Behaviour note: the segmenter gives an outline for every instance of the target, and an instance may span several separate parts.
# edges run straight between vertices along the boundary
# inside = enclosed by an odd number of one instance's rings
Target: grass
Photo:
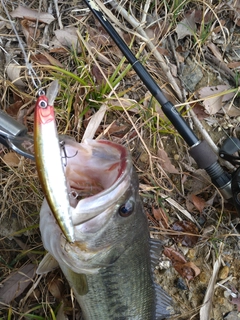
[[[207,273],[206,283],[199,283],[197,279],[187,285],[195,298],[194,293],[206,289],[211,273],[213,263],[211,259],[218,256],[219,244],[225,235],[232,232],[228,216],[232,208],[222,202],[215,187],[208,183],[203,173],[199,172],[189,156],[187,146],[168,120],[163,116],[157,103],[149,94],[126,60],[116,49],[109,38],[105,45],[99,40],[100,26],[93,34],[89,27],[96,28],[96,24],[89,12],[83,11],[74,14],[75,3],[60,3],[59,9],[63,16],[65,11],[72,13],[62,19],[64,26],[78,26],[81,31],[79,35],[80,52],[75,48],[69,48],[63,52],[50,52],[51,55],[61,63],[62,67],[54,65],[44,65],[40,62],[33,64],[44,86],[54,79],[58,79],[61,87],[55,105],[59,133],[71,135],[81,142],[88,120],[103,104],[107,104],[107,111],[96,135],[124,144],[130,148],[133,156],[133,162],[138,172],[141,185],[140,189],[146,211],[151,218],[150,229],[152,234],[158,234],[168,246],[174,246],[181,251],[181,244],[175,244],[170,235],[172,230],[161,230],[159,235],[159,223],[152,214],[152,207],[162,207],[168,217],[170,225],[179,219],[186,219],[180,208],[187,209],[198,223],[203,217],[205,222],[201,226],[200,234],[203,238],[193,250],[194,256],[193,261]],[[229,11],[223,12],[218,3],[214,5],[209,1],[164,1],[161,5],[151,1],[148,14],[149,23],[154,26],[156,33],[161,29],[162,38],[155,42],[155,50],[150,50],[142,39],[125,31],[125,27],[132,28],[121,16],[116,15],[122,26],[122,34],[135,54],[143,63],[167,95],[177,104],[181,105],[183,115],[188,122],[189,113],[185,109],[184,101],[180,101],[171,83],[154,55],[154,51],[166,50],[167,54],[163,57],[174,74],[174,79],[183,92],[180,69],[186,55],[200,61],[199,52],[203,54],[203,47],[212,41],[213,29],[218,25],[220,20],[228,20],[229,25],[233,24]],[[38,264],[44,253],[38,228],[38,214],[43,198],[34,163],[25,159],[14,165],[9,163],[5,156],[9,152],[5,149],[1,149],[0,183],[1,193],[1,233],[5,229],[9,234],[1,234],[0,245],[1,250],[0,265],[1,281],[26,264],[31,263]],[[72,319],[76,319],[80,312],[65,279],[58,270],[40,280],[36,276],[32,281],[32,285],[23,293],[9,304],[0,307],[0,319],[56,319],[58,314],[65,312]],[[1,83],[0,91],[2,108],[11,107],[12,115],[27,125],[29,132],[33,132],[33,115],[35,91],[26,73],[20,75],[22,80],[29,84],[24,89],[18,88],[9,80],[0,67]],[[178,41],[174,32],[177,24],[181,22],[187,11],[197,9],[205,12],[207,7],[213,14],[215,19],[206,23],[204,16],[193,35]],[[190,319],[192,306],[187,297],[187,293],[176,289],[175,282],[178,276],[173,271],[164,286],[170,288],[178,303],[181,315],[189,310],[184,319]],[[216,194],[209,207],[209,211],[199,212],[188,198],[194,192],[201,195],[207,202],[214,193]],[[134,15],[140,20],[146,2],[133,1],[124,4],[130,15]],[[165,150],[172,165],[179,170],[180,174],[173,174],[163,165],[159,165],[159,149]],[[49,289],[51,281],[64,283],[64,288],[60,287],[62,298],[61,302]],[[213,315],[216,320],[218,315],[232,311],[234,307],[226,303],[223,310],[217,309],[215,300]],[[169,37],[173,38],[176,49],[181,59],[177,62],[168,42]],[[27,53],[34,51],[41,51],[40,39],[35,39],[34,47],[26,47]],[[56,20],[46,31],[51,40],[55,30],[59,28]],[[174,207],[159,195],[164,192],[169,198],[174,200],[181,208]],[[9,28],[4,28],[2,32],[4,42],[11,36]],[[194,92],[188,92],[183,100],[187,101],[188,95],[200,103]],[[235,246],[236,237],[232,236],[223,241]],[[211,127],[207,127],[216,143],[223,137],[215,136]],[[207,70],[205,76],[214,71],[203,61],[203,69]],[[216,43],[224,59],[228,59],[228,54]],[[236,69],[234,82],[239,85],[239,71]],[[22,64],[21,53],[17,52],[16,59]],[[225,42],[221,27],[218,37]],[[207,262],[205,252],[209,249],[211,254]],[[228,117],[228,121],[236,126],[234,118]],[[214,224],[214,231],[207,233],[208,228]],[[237,271],[233,270],[231,274],[238,280]],[[222,116],[217,114],[212,117],[221,120]],[[32,6],[37,9],[38,3],[33,1]],[[25,0],[18,3],[29,5]],[[196,303],[195,307],[200,307],[201,302]],[[20,300],[27,296],[22,305]],[[20,36],[25,39],[23,33],[19,31]],[[117,123],[119,130],[112,126]],[[180,67],[175,69],[180,60]],[[45,11],[41,6],[40,11]]]

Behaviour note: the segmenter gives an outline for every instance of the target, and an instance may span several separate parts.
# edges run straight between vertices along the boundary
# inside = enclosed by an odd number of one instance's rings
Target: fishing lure
[[[58,91],[58,82],[54,80],[48,89],[46,96],[42,91],[40,93],[36,103],[35,111],[34,132],[34,146],[36,165],[40,182],[48,203],[64,235],[69,242],[74,242],[75,239],[74,234],[74,230],[71,215],[71,210],[67,185],[67,183],[64,172],[62,160],[61,149],[59,142],[55,120],[53,104]]]

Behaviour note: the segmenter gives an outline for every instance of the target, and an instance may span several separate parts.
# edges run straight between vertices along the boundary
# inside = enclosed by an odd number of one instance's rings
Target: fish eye
[[[131,215],[133,213],[134,209],[134,202],[132,200],[128,200],[127,202],[119,207],[119,215],[122,217],[127,217]]]
[[[41,100],[39,104],[40,107],[43,108],[47,108],[47,104],[48,105],[46,101],[45,100]]]

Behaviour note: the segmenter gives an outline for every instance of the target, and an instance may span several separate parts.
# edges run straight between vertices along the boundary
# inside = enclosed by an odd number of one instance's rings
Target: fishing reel
[[[220,158],[225,160],[229,162],[233,165],[237,165],[239,167],[232,173],[231,182],[231,187],[232,199],[235,207],[239,216],[240,216],[240,156],[236,155],[240,150],[240,140],[237,138],[233,137],[229,137],[224,141],[220,150],[219,153]]]

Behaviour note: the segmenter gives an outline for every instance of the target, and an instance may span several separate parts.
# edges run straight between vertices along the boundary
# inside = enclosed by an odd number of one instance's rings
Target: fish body
[[[57,261],[73,290],[82,310],[84,320],[149,320],[164,319],[171,313],[171,300],[162,288],[154,283],[150,255],[151,247],[149,239],[148,222],[142,206],[138,191],[138,176],[133,168],[130,155],[125,147],[108,141],[99,141],[89,140],[79,144],[73,141],[65,141],[65,149],[68,154],[74,156],[68,158],[65,170],[67,180],[72,192],[79,197],[71,198],[72,215],[75,237],[75,242],[69,244],[63,236],[46,201],[43,203],[40,214],[40,228],[44,246]]]
[[[61,153],[56,126],[54,114],[54,107],[49,102],[48,96],[40,95],[36,103],[35,111],[34,134],[34,148],[37,171],[45,195],[49,205],[61,229],[68,241],[73,242],[74,240],[74,232],[71,215],[71,208],[69,204],[69,198],[66,178],[64,172]]]

